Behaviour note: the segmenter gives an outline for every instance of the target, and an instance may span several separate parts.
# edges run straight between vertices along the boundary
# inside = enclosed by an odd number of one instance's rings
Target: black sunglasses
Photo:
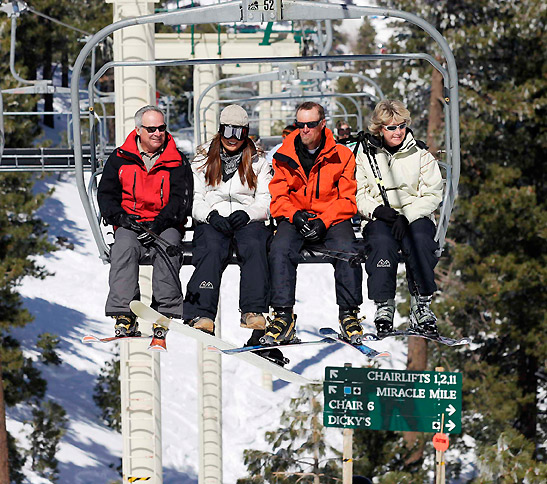
[[[401,130],[405,129],[408,123],[404,122],[402,123],[398,125],[385,125],[383,126],[386,130],[391,131],[396,131],[398,127]]]
[[[338,134],[342,135],[343,134],[351,134],[351,128],[338,128]]]
[[[167,127],[166,124],[163,124],[159,126],[140,126],[143,128],[150,134],[154,133],[157,129],[160,132],[165,132]]]
[[[294,124],[298,129],[302,129],[307,125],[308,128],[311,129],[315,128],[321,123],[322,119],[319,120],[310,122],[300,122],[295,120]]]
[[[219,134],[226,139],[235,138],[239,140],[246,138],[249,132],[249,126],[234,126],[225,124],[221,124],[219,130]]]

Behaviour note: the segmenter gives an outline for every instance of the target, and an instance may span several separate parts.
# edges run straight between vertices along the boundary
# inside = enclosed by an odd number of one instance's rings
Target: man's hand
[[[207,218],[207,222],[216,230],[222,233],[227,236],[231,237],[233,234],[233,229],[228,218],[224,217],[219,214],[216,209],[209,214]]]
[[[233,212],[233,213],[229,215],[228,220],[232,228],[236,230],[248,224],[250,220],[250,216],[243,210],[238,210]]]
[[[113,225],[121,227],[138,232],[142,231],[137,221],[140,217],[134,214],[129,214],[123,211],[111,217],[111,222],[112,220]]]
[[[327,231],[326,227],[323,221],[319,218],[314,218],[308,222],[309,226],[310,226],[310,230],[303,234],[306,240],[310,242],[318,242],[322,240],[325,236]]]
[[[380,205],[375,209],[373,213],[373,217],[379,220],[381,220],[391,225],[395,223],[396,219],[399,214],[394,208],[388,207],[384,205]]]
[[[298,231],[303,235],[304,235],[310,231],[310,227],[309,220],[315,218],[316,215],[305,211],[299,210],[293,216],[293,223]]]
[[[136,238],[146,247],[148,247],[154,243],[155,237],[145,230],[144,229],[145,227],[149,231],[158,236],[165,230],[166,226],[163,220],[158,215],[154,220],[150,221],[146,221],[139,223],[139,228],[141,233]]]
[[[409,223],[408,219],[404,215],[400,214],[397,217],[392,227],[392,234],[396,240],[401,241],[406,233]]]

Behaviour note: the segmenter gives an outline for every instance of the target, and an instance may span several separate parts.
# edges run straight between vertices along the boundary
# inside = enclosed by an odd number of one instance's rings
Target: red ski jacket
[[[98,201],[101,214],[108,223],[112,223],[111,218],[122,211],[140,216],[140,221],[149,221],[161,214],[162,219],[170,226],[178,226],[185,223],[187,216],[191,215],[193,192],[193,178],[189,163],[183,153],[179,152],[171,135],[166,133],[166,146],[151,169],[147,170],[137,147],[136,130],[129,134],[122,146],[113,151],[105,164],[98,190]]]
[[[350,218],[357,212],[356,199],[355,159],[351,150],[345,146],[336,143],[333,134],[329,129],[325,128],[326,141],[324,147],[318,155],[315,163],[307,177],[298,157],[295,147],[295,138],[300,134],[298,129],[286,137],[282,145],[274,155],[273,160],[274,174],[269,186],[272,197],[270,208],[272,215],[275,219],[285,217],[292,223],[293,216],[298,210],[302,210],[314,213],[322,220],[327,228]]]

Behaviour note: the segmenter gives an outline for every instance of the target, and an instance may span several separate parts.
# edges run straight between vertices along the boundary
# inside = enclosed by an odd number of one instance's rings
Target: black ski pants
[[[269,257],[271,274],[271,307],[293,307],[295,303],[297,268],[300,257],[299,253],[305,243],[304,237],[299,233],[294,225],[287,221],[281,221],[271,244]],[[353,267],[346,261],[333,259],[336,300],[338,306],[343,309],[355,308],[362,304],[362,266]],[[323,243],[326,249],[352,252],[356,251],[356,240],[350,219],[329,227]]]
[[[399,258],[398,250],[401,249],[406,267],[406,274],[410,292],[424,296],[433,294],[437,288],[434,278],[434,269],[438,260],[434,252],[438,249],[438,243],[434,240],[435,230],[434,222],[427,218],[420,218],[409,225],[406,234],[401,242],[397,241],[392,234],[390,225],[380,220],[375,220],[366,224],[363,235],[367,257],[365,267],[368,277],[367,283],[369,299],[376,301],[384,301],[395,297],[397,273]]]
[[[129,302],[140,299],[139,276],[139,264],[152,264],[153,268],[152,277],[152,307],[167,317],[181,318],[183,300],[179,274],[182,263],[182,257],[178,253],[170,257],[162,247],[155,244],[148,248],[144,247],[137,239],[137,232],[120,227],[115,230],[115,241],[112,246],[110,256],[111,260],[109,276],[109,283],[110,289],[106,304],[105,312],[107,316],[130,315]],[[171,245],[178,245],[182,237],[180,232],[174,228],[168,228],[159,235]]]
[[[184,319],[192,319],[196,317],[207,317],[214,320],[217,312],[222,274],[230,261],[234,248],[241,271],[240,282],[239,306],[242,313],[251,312],[269,312],[269,275],[267,255],[267,249],[271,233],[270,229],[262,222],[252,222],[233,232],[233,236],[227,236],[218,231],[208,224],[200,224],[195,227],[192,244],[193,248],[192,263],[195,269],[188,283],[183,308]]]

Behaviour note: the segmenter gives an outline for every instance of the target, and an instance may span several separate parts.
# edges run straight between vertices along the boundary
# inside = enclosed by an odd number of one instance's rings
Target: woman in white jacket
[[[374,320],[379,335],[392,332],[395,303],[398,251],[402,250],[407,269],[407,278],[411,295],[411,329],[426,334],[437,335],[436,317],[429,307],[436,285],[434,279],[434,268],[437,262],[436,252],[438,245],[434,238],[435,230],[433,214],[441,202],[443,182],[438,164],[423,142],[415,140],[409,127],[411,120],[410,113],[400,101],[382,100],[375,108],[369,129],[373,135],[366,141],[371,149],[370,158],[364,153],[361,145],[356,157],[357,201],[358,210],[363,219],[363,234],[368,258],[365,265],[368,276],[368,298],[374,300],[377,307]],[[378,177],[373,174],[376,165],[385,189],[381,189]]]
[[[195,269],[188,284],[183,309],[185,322],[198,329],[214,334],[214,321],[216,316],[222,275],[235,249],[241,270],[240,296],[241,326],[255,330],[253,342],[264,334],[265,319],[262,313],[269,311],[269,279],[267,246],[272,233],[265,223],[269,218],[270,196],[268,186],[271,179],[271,169],[262,152],[258,151],[252,140],[248,137],[249,127],[247,112],[238,105],[229,105],[221,112],[219,132],[213,139],[197,149],[197,153],[191,164],[194,178],[193,217],[196,223],[193,239],[193,263]]]

